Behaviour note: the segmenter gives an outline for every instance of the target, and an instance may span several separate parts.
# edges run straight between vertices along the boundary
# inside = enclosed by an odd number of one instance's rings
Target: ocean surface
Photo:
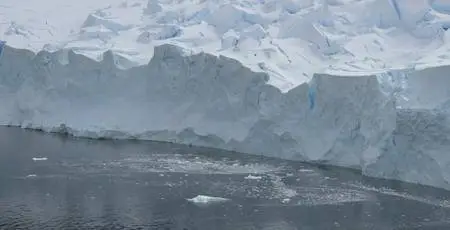
[[[327,166],[321,166],[210,149],[165,143],[138,141],[97,140],[83,139],[8,127],[0,127],[0,229],[109,229],[214,230],[284,230],[303,229],[307,230],[352,229],[450,229],[450,192],[444,190],[387,180],[380,180],[362,177],[357,171]]]

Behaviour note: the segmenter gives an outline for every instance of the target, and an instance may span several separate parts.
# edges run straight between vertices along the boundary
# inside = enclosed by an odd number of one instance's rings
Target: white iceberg
[[[196,195],[198,196],[188,199],[186,199],[190,202],[200,205],[205,205],[217,203],[220,203],[225,202],[230,200],[225,198],[220,197],[216,197],[201,195]]]
[[[245,177],[245,179],[252,180],[259,180],[263,178],[261,176],[257,176],[249,174],[249,175]]]
[[[35,161],[45,161],[49,159],[46,157],[33,157],[32,160]]]

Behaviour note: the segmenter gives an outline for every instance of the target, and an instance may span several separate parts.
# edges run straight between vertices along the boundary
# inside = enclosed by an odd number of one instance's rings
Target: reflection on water
[[[278,229],[282,230],[303,229],[450,229],[450,194],[446,191],[392,181],[376,180],[361,177],[356,172],[330,167],[317,167],[305,164],[202,148],[195,148],[164,143],[125,141],[101,141],[69,138],[12,128],[0,128],[0,229],[178,229],[182,230],[211,229]],[[205,204],[193,203],[198,195],[217,197],[227,199]]]

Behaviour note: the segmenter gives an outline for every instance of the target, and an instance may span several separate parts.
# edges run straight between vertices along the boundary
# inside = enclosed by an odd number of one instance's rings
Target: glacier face
[[[395,179],[434,186],[449,189],[450,173],[450,157],[447,156],[450,149],[450,140],[448,134],[450,130],[450,124],[449,115],[440,111],[412,109],[400,109],[397,111],[396,128],[389,140],[381,150],[377,161],[370,164],[363,168],[363,173],[370,176]]]
[[[448,143],[450,92],[447,86],[449,67],[448,47],[449,5],[445,0],[366,0],[310,0],[306,1],[278,0],[253,1],[139,0],[103,0],[72,3],[55,0],[40,2],[5,0],[0,16],[0,36],[11,45],[4,47],[0,61],[0,125],[11,125],[94,138],[132,138],[186,143],[290,159],[312,161],[361,169],[365,175],[415,182],[449,189],[450,167],[446,155]]]
[[[423,69],[408,69],[380,74],[379,79],[385,85],[390,83],[391,87],[384,91],[390,91],[395,101],[396,107],[395,129],[380,150],[380,154],[376,161],[363,168],[363,173],[371,176],[395,179],[450,189],[450,157],[447,156],[450,149],[449,141],[450,115],[449,105],[450,93],[448,86],[450,66],[436,66]]]
[[[396,179],[446,188],[450,177],[450,162],[446,156],[446,150],[450,147],[447,135],[450,128],[448,109],[450,94],[445,86],[447,67],[437,67],[421,70],[403,70],[386,73],[354,76],[337,76],[325,74],[315,74],[312,80],[285,92],[269,84],[269,74],[255,72],[233,59],[204,53],[194,53],[173,45],[165,44],[155,48],[154,55],[149,64],[128,69],[117,68],[117,57],[111,52],[105,52],[101,61],[96,61],[72,51],[42,52],[35,54],[26,50],[5,46],[0,63],[0,125],[11,125],[94,138],[131,138],[174,142],[219,148],[288,159],[318,162],[361,169],[364,174],[377,177]]]
[[[172,45],[163,45],[155,48],[154,56],[148,65],[123,70],[116,67],[113,53],[106,51],[102,61],[98,62],[70,51],[50,53],[44,50],[35,55],[31,52],[6,46],[0,65],[0,85],[1,103],[0,124],[40,129],[47,131],[68,132],[77,136],[120,138],[133,138],[168,141],[215,147],[257,154],[293,159],[317,161],[359,168],[378,153],[368,150],[375,149],[387,138],[395,126],[395,112],[393,100],[380,90],[380,85],[375,75],[338,77],[324,74],[316,74],[311,82],[302,84],[285,93],[268,83],[268,74],[254,72],[232,59],[205,53],[193,54]]]

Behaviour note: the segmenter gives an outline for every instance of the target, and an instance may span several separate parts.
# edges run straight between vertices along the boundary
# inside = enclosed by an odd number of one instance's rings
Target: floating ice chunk
[[[263,178],[260,176],[254,176],[250,174],[249,175],[245,177],[245,179],[252,180],[259,180]]]
[[[96,14],[91,14],[87,17],[82,26],[82,28],[93,27],[102,25],[103,27],[115,32],[126,30],[131,28],[133,26],[129,25],[123,24],[119,21],[107,18],[104,18],[101,12],[99,11],[100,12],[96,12]]]
[[[204,205],[216,203],[220,203],[225,202],[230,200],[226,198],[216,197],[201,195],[199,195],[195,197],[190,199],[186,199],[190,202],[201,205]]]
[[[314,172],[314,170],[310,169],[299,169],[298,172],[306,172],[306,173],[310,172]]]
[[[49,159],[46,157],[35,157],[31,159],[34,161],[45,161]]]

